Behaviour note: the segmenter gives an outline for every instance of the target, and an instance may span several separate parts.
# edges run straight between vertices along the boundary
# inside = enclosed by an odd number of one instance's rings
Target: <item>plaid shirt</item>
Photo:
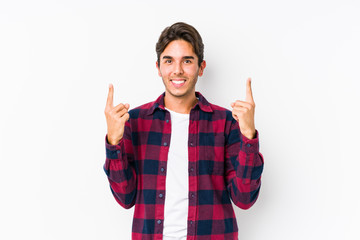
[[[187,240],[233,240],[238,239],[238,229],[235,215],[230,198],[236,206],[246,210],[253,205],[258,197],[261,181],[260,181],[263,168],[263,158],[259,151],[258,132],[253,140],[248,139],[240,133],[238,122],[232,117],[232,113],[228,110],[209,103],[200,93],[195,92],[199,100],[196,106],[191,109],[190,115],[188,145],[189,204],[187,226]],[[165,92],[156,101],[145,104],[129,111],[130,118],[125,125],[124,136],[118,145],[110,145],[106,140],[106,160],[104,168],[109,180],[112,193],[119,204],[127,209],[135,205],[132,232],[132,239],[151,240],[161,240],[163,236],[164,204],[166,197],[166,180],[167,160],[171,137],[171,124],[170,113],[164,108],[164,100]]]

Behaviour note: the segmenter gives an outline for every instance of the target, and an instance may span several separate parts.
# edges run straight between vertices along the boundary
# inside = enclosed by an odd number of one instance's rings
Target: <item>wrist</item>
[[[111,137],[107,136],[107,140],[110,145],[118,145],[121,139],[122,138],[118,139],[110,138]]]
[[[243,131],[241,132],[246,138],[251,139],[255,138],[256,132],[255,130],[246,130],[248,131]]]

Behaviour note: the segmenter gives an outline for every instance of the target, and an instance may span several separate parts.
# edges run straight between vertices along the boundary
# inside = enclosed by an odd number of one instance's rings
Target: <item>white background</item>
[[[203,37],[207,67],[197,86],[209,101],[228,108],[234,99],[244,99],[246,77],[253,77],[253,91],[256,104],[256,127],[260,132],[261,150],[265,158],[262,188],[258,201],[249,211],[236,209],[240,240],[337,239],[359,239],[360,191],[358,174],[360,165],[358,153],[359,137],[359,113],[360,21],[360,4],[357,0],[327,1],[280,1],[173,1],[4,1],[0,2],[0,122],[0,186],[1,191],[0,218],[1,223],[0,239],[36,239],[40,240],[87,239],[130,239],[133,210],[122,209],[112,197],[105,174],[102,168],[105,158],[104,140],[106,129],[104,110],[109,83],[115,83],[115,103],[128,102],[133,107],[153,100],[163,92],[164,88],[155,68],[155,44],[162,30],[176,21],[184,21],[196,27]]]

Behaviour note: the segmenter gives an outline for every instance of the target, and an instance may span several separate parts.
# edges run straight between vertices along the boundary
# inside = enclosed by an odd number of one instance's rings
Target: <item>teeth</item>
[[[185,80],[172,80],[172,82],[176,84],[180,84],[185,82]]]

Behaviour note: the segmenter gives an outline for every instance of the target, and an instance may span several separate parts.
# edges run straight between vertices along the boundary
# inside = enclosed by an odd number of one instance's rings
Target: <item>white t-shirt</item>
[[[188,143],[189,121],[189,114],[185,114],[177,113],[168,109],[166,109],[170,112],[171,120],[171,136],[167,163],[166,184],[166,188],[164,212],[164,217],[163,240],[186,240],[187,234],[188,201],[188,194],[189,190],[188,181]]]

